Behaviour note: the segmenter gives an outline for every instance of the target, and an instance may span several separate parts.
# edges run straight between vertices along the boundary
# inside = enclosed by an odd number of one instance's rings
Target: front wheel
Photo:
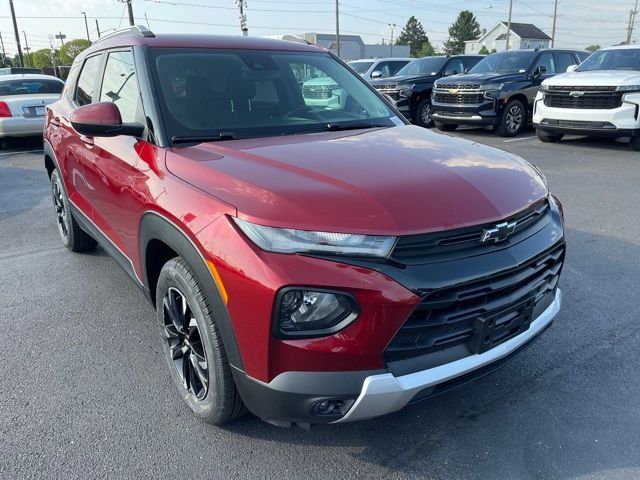
[[[518,100],[511,100],[505,107],[496,130],[499,136],[510,137],[518,135],[523,129],[526,123],[526,110],[522,102]]]
[[[183,259],[177,257],[164,264],[159,277],[156,292],[156,310],[164,354],[174,383],[182,399],[198,417],[209,423],[221,425],[241,415],[244,411],[244,405],[235,386],[225,349],[213,314],[198,280],[193,272]]]
[[[538,129],[537,132],[537,136],[540,141],[547,143],[556,143],[560,141],[563,137],[563,134],[555,134],[542,130]]]
[[[427,128],[433,126],[433,121],[431,118],[432,107],[430,99],[423,99],[420,103],[416,111],[414,118],[417,125]]]

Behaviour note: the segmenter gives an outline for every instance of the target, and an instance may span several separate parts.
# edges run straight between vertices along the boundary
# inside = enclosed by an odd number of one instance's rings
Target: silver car
[[[42,135],[45,116],[45,107],[59,98],[65,83],[53,76],[38,74],[12,74],[0,76],[0,141],[10,137],[21,137]]]
[[[364,78],[368,81],[372,79],[385,78],[393,76],[402,68],[415,59],[407,58],[385,58],[381,59],[364,59],[348,62],[348,65]]]

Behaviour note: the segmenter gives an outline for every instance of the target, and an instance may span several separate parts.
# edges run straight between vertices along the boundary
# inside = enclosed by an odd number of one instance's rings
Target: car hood
[[[264,225],[323,231],[398,235],[441,230],[495,221],[515,213],[547,195],[546,185],[534,168],[522,159],[496,149],[407,125],[389,128],[240,140],[201,144],[169,149],[166,158],[168,170],[185,181],[235,206],[241,218]]]
[[[319,86],[332,85],[336,85],[336,81],[331,78],[327,77],[321,77],[319,78],[311,79],[304,82],[303,86]]]
[[[375,86],[376,85],[392,85],[405,84],[436,82],[437,76],[417,75],[412,76],[406,75],[396,76],[373,80],[370,83]]]
[[[523,73],[509,74],[490,72],[484,73],[473,73],[461,74],[441,79],[437,81],[437,86],[458,85],[464,83],[486,84],[487,83],[502,83],[522,81],[526,78],[526,74]]]
[[[561,74],[550,78],[542,82],[546,85],[569,86],[609,86],[636,85],[640,85],[640,72],[636,71],[606,70],[588,71],[581,72],[577,71]]]

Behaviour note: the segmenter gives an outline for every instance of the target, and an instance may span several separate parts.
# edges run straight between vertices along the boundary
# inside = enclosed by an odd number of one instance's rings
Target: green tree
[[[60,49],[60,61],[62,65],[70,65],[78,54],[79,54],[91,45],[89,41],[85,39],[75,39],[65,43]]]
[[[464,53],[465,47],[465,41],[471,40],[479,37],[481,32],[480,27],[475,17],[472,12],[466,10],[461,12],[449,29],[449,40],[444,45],[446,53],[457,54]]]
[[[32,66],[39,68],[45,68],[53,66],[51,55],[51,50],[46,48],[42,49],[36,51],[31,54]],[[59,51],[55,51],[56,59],[58,56]]]
[[[596,44],[592,44],[585,48],[585,50],[593,53],[601,48],[601,46]]]
[[[432,56],[436,55],[436,52],[434,48],[431,43],[427,40],[422,46],[422,47],[416,56],[419,57],[423,57]]]
[[[484,55],[488,55],[490,53],[486,46],[484,45],[483,45],[479,52],[479,54]]]
[[[424,44],[430,42],[425,32],[421,23],[413,16],[411,16],[396,41],[396,45],[410,45],[410,53],[411,57],[419,56]]]

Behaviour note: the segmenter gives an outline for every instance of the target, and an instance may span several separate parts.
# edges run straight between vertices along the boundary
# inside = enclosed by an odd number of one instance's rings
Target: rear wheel
[[[537,132],[537,136],[540,141],[547,143],[556,143],[560,141],[563,137],[563,134],[555,134],[542,130],[538,129]]]
[[[156,292],[156,310],[164,354],[174,382],[182,399],[196,416],[209,423],[221,425],[239,416],[246,410],[235,385],[225,349],[211,309],[197,278],[191,269],[182,258],[177,257],[164,264],[159,277]]]
[[[90,235],[83,231],[75,220],[69,206],[69,201],[59,172],[56,168],[51,175],[52,198],[55,210],[57,227],[63,244],[70,250],[74,252],[79,252],[91,250],[95,248],[97,243]]]
[[[448,124],[436,122],[435,123],[436,126],[439,130],[447,132],[455,131],[458,127],[458,125],[454,124]]]
[[[526,110],[522,102],[518,100],[511,100],[505,107],[496,130],[499,136],[508,137],[517,135],[522,131],[526,123]]]
[[[430,99],[425,99],[420,102],[418,107],[414,118],[415,123],[420,126],[427,128],[433,126],[433,121],[431,118],[432,107]]]

